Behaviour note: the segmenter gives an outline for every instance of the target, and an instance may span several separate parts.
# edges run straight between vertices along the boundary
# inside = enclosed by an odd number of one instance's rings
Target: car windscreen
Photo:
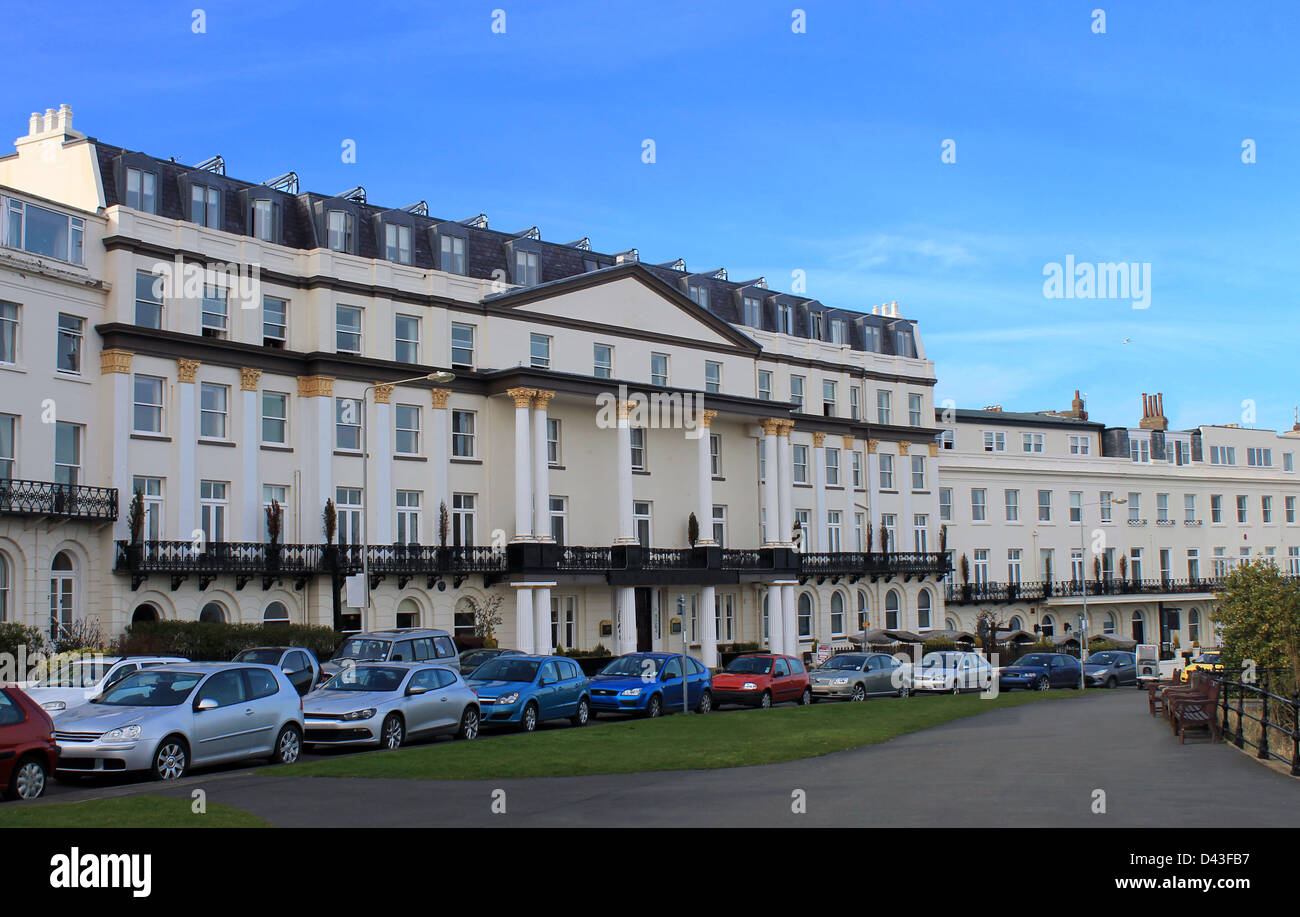
[[[66,688],[77,687],[91,687],[101,680],[109,667],[107,663],[87,662],[69,662],[60,665],[38,681],[37,686]]]
[[[232,661],[269,665],[278,665],[282,654],[282,650],[276,649],[259,648],[246,650],[236,655]]]
[[[1045,667],[1050,666],[1051,656],[1043,654],[1029,654],[1017,660],[1013,665],[1026,666],[1036,666]]]
[[[939,668],[943,669],[956,668],[960,654],[948,652],[933,652],[925,655],[922,660],[921,665],[922,668]]]
[[[128,676],[106,691],[101,698],[92,702],[112,706],[152,706],[156,707],[175,706],[182,704],[202,679],[203,675],[198,673],[158,669],[145,670]]]
[[[1220,663],[1220,654],[1216,653],[1206,653],[1203,654],[1195,660],[1196,663],[1213,665]]]
[[[386,659],[391,645],[391,641],[369,638],[353,638],[344,642],[333,655],[332,659],[379,660]]]
[[[822,669],[853,670],[861,670],[866,663],[867,657],[855,655],[838,655],[830,658],[818,668]]]
[[[486,662],[474,671],[473,676],[475,680],[495,680],[511,682],[532,682],[535,678],[541,663],[535,660],[517,659],[508,657],[498,657]]]
[[[1102,652],[1090,654],[1087,660],[1087,664],[1106,665],[1110,665],[1114,663],[1123,661],[1120,655],[1114,652],[1106,651]]]
[[[644,675],[656,676],[666,660],[655,657],[640,655],[628,655],[614,659],[603,668],[598,674],[602,675],[640,677]]]
[[[738,657],[729,664],[725,671],[729,673],[740,674],[766,674],[772,672],[773,660],[769,658],[757,657]]]
[[[367,666],[345,667],[324,685],[323,690],[336,691],[396,691],[407,673],[406,669],[395,667]]]

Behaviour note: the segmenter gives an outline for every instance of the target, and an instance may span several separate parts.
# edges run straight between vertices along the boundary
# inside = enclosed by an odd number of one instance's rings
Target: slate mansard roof
[[[325,247],[323,212],[340,208],[356,215],[356,256],[382,259],[382,223],[395,222],[412,227],[412,266],[440,270],[436,238],[447,234],[464,239],[466,275],[479,279],[507,278],[515,284],[511,250],[537,252],[540,285],[634,261],[685,295],[691,286],[708,289],[707,311],[733,325],[749,327],[743,320],[743,297],[755,297],[761,302],[761,330],[778,331],[778,307],[790,305],[795,337],[814,338],[814,316],[821,314],[819,340],[831,342],[831,321],[844,321],[845,343],[853,350],[916,357],[915,320],[830,307],[807,297],[768,290],[763,281],[734,282],[726,279],[724,270],[690,274],[682,263],[658,264],[640,262],[636,249],[617,254],[592,251],[587,240],[565,244],[543,241],[535,232],[508,233],[488,228],[485,220],[447,220],[404,209],[391,209],[352,199],[308,192],[295,193],[228,177],[221,171],[212,171],[94,141],[106,206],[125,204],[125,171],[128,166],[153,172],[158,178],[157,215],[187,221],[190,183],[219,188],[222,192],[221,229],[251,236],[251,200],[268,198],[278,205],[277,244],[303,249]]]

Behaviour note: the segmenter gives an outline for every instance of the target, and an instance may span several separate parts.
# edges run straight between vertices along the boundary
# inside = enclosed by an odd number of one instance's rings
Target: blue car
[[[585,726],[591,715],[590,681],[575,662],[564,656],[522,655],[497,656],[476,668],[466,683],[478,695],[483,725],[510,725],[527,732],[535,731],[540,722],[566,718],[575,726]]]
[[[683,684],[686,692],[686,705],[697,712],[706,713],[713,709],[712,677],[706,667],[691,656],[684,657],[688,675],[682,677],[683,657],[679,654],[656,652],[640,652],[621,656],[613,660],[590,680],[590,693],[593,712],[628,713],[654,718],[666,712],[680,711],[683,707]]]
[[[999,691],[1009,691],[1016,688],[1046,690],[1056,687],[1079,688],[1081,673],[1079,660],[1071,655],[1056,653],[1031,653],[1019,658],[1015,663],[999,670]]]

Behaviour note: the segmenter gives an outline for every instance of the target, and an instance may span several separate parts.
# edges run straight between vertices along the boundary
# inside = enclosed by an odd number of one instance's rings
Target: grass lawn
[[[884,741],[903,734],[996,709],[1078,696],[1072,691],[1006,693],[987,701],[978,694],[917,696],[904,700],[880,699],[859,703],[822,703],[811,706],[695,715],[674,714],[657,720],[628,720],[576,728],[548,728],[533,734],[493,735],[470,742],[444,740],[389,752],[355,755],[262,770],[267,775],[423,779],[489,779],[588,775],[684,769],[708,769],[767,764],[820,755]]]
[[[13,802],[0,804],[0,828],[185,828],[252,828],[271,827],[268,823],[244,811],[224,805],[209,803],[205,814],[192,814],[190,798],[173,798],[146,795],[61,804],[26,804]]]

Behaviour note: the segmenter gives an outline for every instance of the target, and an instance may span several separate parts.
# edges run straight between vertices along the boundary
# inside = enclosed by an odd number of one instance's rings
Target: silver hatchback
[[[463,739],[475,739],[479,733],[480,711],[477,694],[467,686],[458,672],[438,664],[390,663],[364,663],[345,668],[303,699],[307,744],[333,745],[377,744],[382,748],[398,748],[409,738],[447,734]]]
[[[302,746],[301,698],[279,667],[253,664],[218,663],[214,664],[176,664],[140,671],[121,680],[89,703],[54,717],[54,738],[61,751],[56,774],[66,776],[145,771],[158,780],[181,779],[191,767],[217,764],[248,758],[265,757],[277,763],[292,763],[299,758]]]

